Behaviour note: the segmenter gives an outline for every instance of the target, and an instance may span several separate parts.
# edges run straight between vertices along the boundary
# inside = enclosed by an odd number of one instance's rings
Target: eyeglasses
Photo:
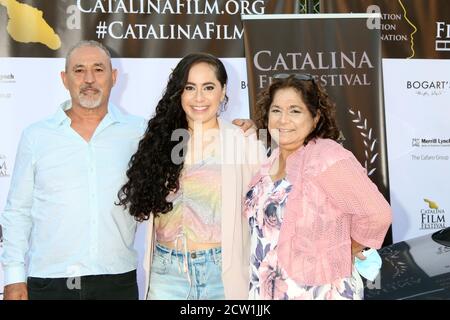
[[[282,73],[278,74],[272,75],[273,79],[286,79],[290,77],[293,77],[294,79],[306,81],[313,81],[313,83],[315,79],[311,74],[301,73],[297,73],[289,74],[285,73]]]

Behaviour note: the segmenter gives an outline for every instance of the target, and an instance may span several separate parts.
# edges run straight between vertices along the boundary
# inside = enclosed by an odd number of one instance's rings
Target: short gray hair
[[[105,53],[108,57],[110,63],[111,69],[112,67],[111,60],[111,56],[110,52],[104,45],[97,41],[93,40],[84,40],[79,42],[71,48],[66,55],[65,68],[66,73],[68,69],[68,63],[70,59],[71,56],[76,49],[84,47],[95,47],[100,49],[105,52]]]

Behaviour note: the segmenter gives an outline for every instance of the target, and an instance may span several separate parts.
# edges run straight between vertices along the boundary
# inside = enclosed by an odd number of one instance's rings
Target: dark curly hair
[[[299,77],[299,74],[292,74],[284,78],[278,79],[274,78],[270,86],[264,90],[259,94],[256,106],[256,123],[259,129],[268,129],[269,110],[276,92],[281,89],[289,88],[293,88],[299,93],[302,100],[314,118],[319,112],[320,118],[314,130],[305,138],[304,145],[315,138],[328,138],[336,141],[339,137],[340,133],[336,123],[335,115],[336,107],[329,97],[324,88],[319,84],[317,80],[311,77],[311,80],[299,80],[310,75],[300,75],[304,77]]]
[[[181,96],[185,88],[190,69],[198,63],[206,63],[214,67],[217,79],[223,88],[226,84],[228,77],[223,63],[215,56],[205,53],[193,53],[184,57],[177,65],[170,75],[165,91],[156,108],[154,116],[149,121],[145,134],[139,143],[138,150],[131,158],[126,175],[128,180],[118,193],[119,202],[115,204],[129,208],[130,213],[138,221],[147,220],[152,213],[156,215],[166,213],[172,210],[173,205],[165,199],[170,193],[178,191],[180,174],[183,168],[185,154],[181,154],[182,163],[174,163],[171,157],[172,151],[180,142],[171,140],[172,133],[178,129],[188,129],[186,115],[181,104]],[[188,139],[182,140],[183,146],[187,145]],[[229,98],[225,97],[225,102]]]

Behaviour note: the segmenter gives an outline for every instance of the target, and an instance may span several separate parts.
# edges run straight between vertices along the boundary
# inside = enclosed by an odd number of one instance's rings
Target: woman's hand
[[[366,247],[362,245],[356,241],[352,239],[351,241],[352,259],[352,263],[354,262],[354,258],[356,257],[361,260],[365,260],[366,258],[362,252]]]

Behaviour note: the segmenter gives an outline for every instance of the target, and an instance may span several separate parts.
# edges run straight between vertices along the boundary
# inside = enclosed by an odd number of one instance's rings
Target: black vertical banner
[[[337,106],[337,118],[344,146],[352,151],[366,169],[368,174],[386,198],[389,199],[387,162],[382,80],[380,30],[369,27],[378,19],[380,15],[356,14],[350,15],[343,14],[339,15],[269,15],[257,17],[243,16],[244,38],[248,72],[251,112],[253,118],[255,114],[254,108],[258,93],[269,84],[273,75],[277,73],[310,73],[317,77]]]

